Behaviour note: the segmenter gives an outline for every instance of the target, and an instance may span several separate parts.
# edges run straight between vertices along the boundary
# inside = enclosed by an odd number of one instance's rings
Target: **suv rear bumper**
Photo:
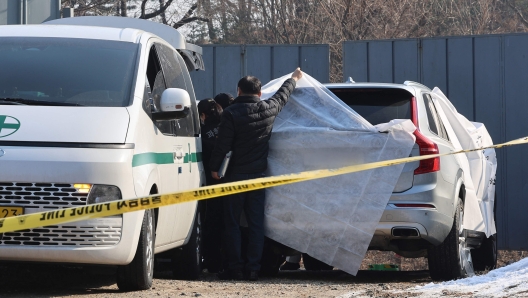
[[[394,236],[392,232],[393,228],[400,228],[405,227],[417,229],[420,235],[419,236],[434,245],[442,243],[452,227],[453,218],[446,215],[434,208],[400,208],[394,207],[389,204],[384,212],[374,235],[387,237],[390,239],[397,239],[410,238],[408,237],[404,237]]]
[[[453,221],[453,207],[454,201],[452,193],[451,195],[452,185],[439,180],[439,183],[423,184],[401,193],[394,193],[388,203],[379,222],[368,249],[399,251],[409,249],[409,245],[405,245],[405,249],[398,248],[398,244],[407,241],[411,243],[422,242],[422,247],[426,244],[438,245],[444,241],[452,227]],[[397,204],[422,204],[425,206],[419,207],[398,207]],[[394,233],[394,228],[399,229],[408,229],[413,230],[409,233]],[[401,234],[407,234],[411,236],[404,236]]]
[[[369,250],[393,251],[405,257],[421,257],[426,256],[421,252],[430,245],[438,245],[442,243],[451,229],[453,219],[435,210],[425,210],[385,210],[382,219],[378,224],[375,232],[369,246]],[[415,218],[415,221],[383,221],[386,217],[399,219],[406,218]]]

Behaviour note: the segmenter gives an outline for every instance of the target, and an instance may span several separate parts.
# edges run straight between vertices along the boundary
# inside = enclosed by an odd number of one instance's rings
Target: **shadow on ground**
[[[6,263],[8,264],[0,264],[0,280],[1,296],[21,297],[64,296],[68,295],[118,293],[118,289],[102,289],[105,287],[115,284],[115,268],[111,267],[82,267],[73,265],[71,266],[48,264]]]
[[[0,267],[0,280],[1,296],[18,297],[47,297],[76,296],[81,295],[118,296],[127,295],[118,290],[115,284],[115,267],[90,267],[59,265],[54,264],[2,263]],[[421,283],[430,281],[428,271],[381,272],[377,271],[359,271],[357,276],[352,276],[340,270],[324,271],[312,271],[299,270],[295,271],[284,271],[273,277],[262,277],[257,283],[263,285],[290,285],[299,284],[322,285],[340,285],[345,286],[358,284],[403,283]],[[172,279],[172,273],[161,266],[156,272],[154,284],[158,287],[163,283]],[[216,284],[220,283],[215,274],[204,273],[200,282],[209,283],[214,288]]]

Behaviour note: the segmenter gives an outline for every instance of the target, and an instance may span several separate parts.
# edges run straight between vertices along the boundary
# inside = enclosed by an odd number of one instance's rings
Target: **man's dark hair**
[[[261,90],[261,83],[259,79],[253,76],[246,76],[239,80],[238,85],[238,86],[243,94],[247,94],[250,95],[252,94],[257,95]]]
[[[214,97],[215,102],[219,104],[223,109],[227,108],[232,102],[234,99],[232,95],[228,93],[220,93]]]
[[[201,100],[200,100],[197,105],[199,113],[200,114],[204,113],[205,114],[208,116],[213,113],[214,109],[215,103],[214,99],[210,98],[206,98]]]

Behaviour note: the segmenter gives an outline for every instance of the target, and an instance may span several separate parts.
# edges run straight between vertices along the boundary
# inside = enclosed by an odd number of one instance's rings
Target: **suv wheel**
[[[130,264],[118,267],[117,274],[117,284],[120,290],[125,291],[144,290],[149,289],[152,285],[154,266],[154,253],[155,231],[155,224],[154,211],[150,209],[145,211],[142,223],[141,232],[136,253],[133,260]]]
[[[173,275],[176,279],[191,280],[195,280],[200,277],[202,270],[202,236],[201,213],[199,208],[196,213],[189,242],[185,246],[175,249],[172,259],[172,267]]]
[[[464,212],[463,208],[463,204],[461,200],[458,201],[452,228],[444,242],[437,246],[430,246],[428,249],[428,260],[430,275],[433,280],[449,280],[467,277],[474,274],[470,250],[467,246],[465,239],[466,239],[466,231],[463,230],[462,221]]]

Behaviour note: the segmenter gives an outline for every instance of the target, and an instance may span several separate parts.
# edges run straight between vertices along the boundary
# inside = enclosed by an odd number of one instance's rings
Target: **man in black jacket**
[[[198,105],[198,109],[201,125],[201,135],[203,159],[203,165],[206,172],[206,181],[208,185],[218,184],[218,181],[212,179],[209,166],[211,154],[214,148],[218,133],[218,127],[220,122],[222,111],[221,106],[213,99],[207,98],[199,101]]]
[[[247,76],[238,81],[238,96],[229,107],[224,110],[221,118],[218,137],[210,161],[210,166],[213,178],[218,179],[218,171],[225,156],[229,151],[233,151],[226,178],[226,182],[231,182],[263,177],[266,169],[269,147],[268,143],[271,136],[272,129],[275,118],[287,102],[296,85],[296,81],[302,77],[302,71],[298,67],[293,73],[291,78],[286,80],[280,88],[271,98],[261,101],[261,83],[256,77]],[[257,281],[264,241],[264,217],[265,189],[227,196],[224,200],[225,246],[228,259],[228,270],[218,276],[222,279],[243,279],[246,273],[246,279]],[[244,210],[249,229],[247,253],[246,254],[247,262],[245,266],[241,256],[241,239],[239,223],[242,212]]]
[[[203,236],[202,247],[204,262],[204,266],[210,272],[219,272],[223,268],[222,263],[223,262],[221,247],[217,244],[222,241],[223,225],[223,203],[222,198],[216,198],[218,199],[205,201],[205,216],[202,227]],[[198,109],[201,125],[201,133],[203,164],[205,172],[207,185],[213,185],[221,182],[212,178],[210,168],[210,157],[214,147],[218,133],[218,126],[220,121],[222,110],[221,106],[214,100],[210,98],[199,100]]]

